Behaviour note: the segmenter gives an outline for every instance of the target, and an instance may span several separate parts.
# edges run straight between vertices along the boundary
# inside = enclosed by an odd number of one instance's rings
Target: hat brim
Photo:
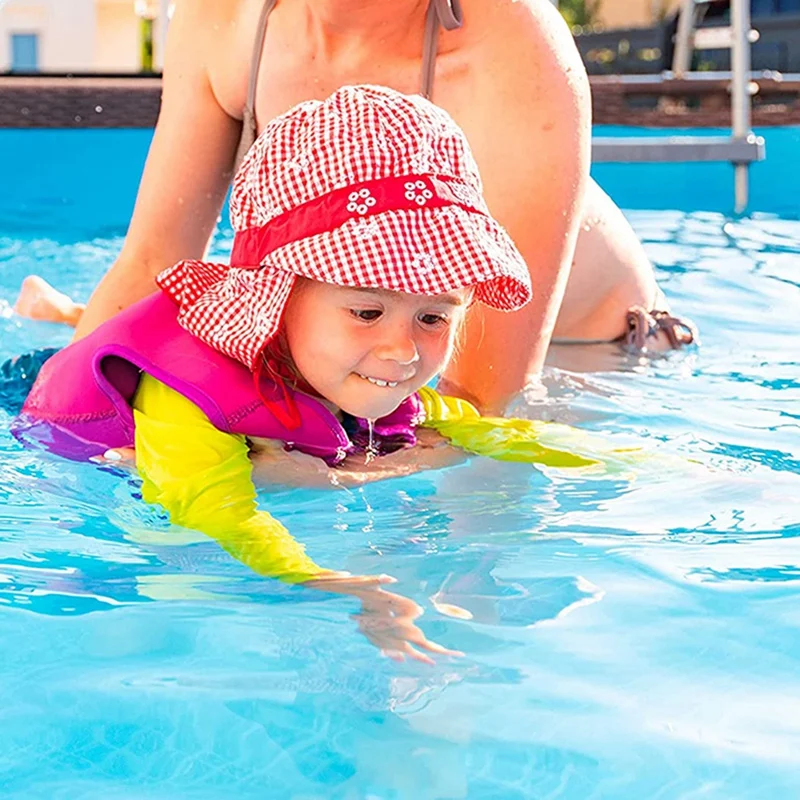
[[[254,369],[261,352],[279,330],[288,298],[297,276],[342,286],[379,288],[412,294],[437,295],[464,288],[475,288],[474,299],[494,309],[511,312],[525,305],[532,297],[531,281],[526,263],[505,230],[489,216],[454,207],[387,212],[348,222],[333,230],[292,242],[268,254],[259,265],[236,267],[200,261],[182,261],[159,275],[158,283],[180,306],[178,321],[186,329],[211,346]]]
[[[380,288],[414,294],[434,295],[473,286],[477,300],[497,310],[512,311],[524,306],[532,297],[531,280],[527,265],[506,231],[490,216],[468,211],[456,205],[444,208],[428,208],[415,211],[390,211],[348,222],[332,230],[293,242],[268,254],[260,263],[266,270],[295,273],[311,279],[344,286]]]

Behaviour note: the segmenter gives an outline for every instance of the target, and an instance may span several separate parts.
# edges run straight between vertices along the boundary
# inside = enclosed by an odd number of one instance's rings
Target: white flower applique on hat
[[[363,188],[359,190],[351,192],[348,197],[348,201],[347,210],[352,213],[356,213],[362,216],[366,214],[370,208],[374,207],[377,201],[372,195],[369,189]]]
[[[426,183],[420,179],[416,181],[409,181],[404,184],[405,196],[407,200],[416,202],[418,205],[423,206],[433,197],[433,193],[427,187]]]

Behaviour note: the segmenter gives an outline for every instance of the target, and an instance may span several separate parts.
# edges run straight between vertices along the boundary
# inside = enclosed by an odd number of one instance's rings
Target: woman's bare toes
[[[31,275],[23,280],[18,297],[14,306],[14,311],[21,316],[37,320],[67,324],[75,327],[84,309],[84,305],[73,302],[71,298],[57,290],[39,276]]]

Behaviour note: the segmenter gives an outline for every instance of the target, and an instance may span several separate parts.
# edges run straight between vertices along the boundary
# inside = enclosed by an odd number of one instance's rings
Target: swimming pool
[[[798,368],[800,227],[794,180],[778,180],[798,163],[799,131],[767,132],[769,152],[798,143],[794,161],[754,168],[755,214],[740,220],[724,217],[730,190],[728,167],[630,173],[628,167],[602,167],[597,176],[629,212],[674,307],[699,322],[703,345],[698,351],[647,362],[600,347],[555,351],[545,377],[547,396],[532,391],[517,411],[647,442],[672,458],[701,460],[703,469],[647,469],[633,482],[546,475],[522,466],[474,460],[464,466],[345,492],[273,492],[264,501],[322,563],[361,572],[389,572],[426,610],[421,623],[429,636],[468,655],[429,667],[383,661],[354,628],[354,604],[256,578],[209,541],[171,532],[158,512],[139,503],[137,481],[108,469],[68,463],[23,450],[7,433],[8,416],[0,412],[0,784],[9,798],[553,798],[755,798],[800,796],[800,502],[800,372]],[[147,140],[145,132],[0,131],[0,360],[28,348],[66,343],[67,331],[13,318],[8,310],[21,277],[33,270],[84,298],[120,246]],[[471,622],[438,614],[432,599],[470,608]],[[222,224],[214,249],[229,247],[230,231]]]

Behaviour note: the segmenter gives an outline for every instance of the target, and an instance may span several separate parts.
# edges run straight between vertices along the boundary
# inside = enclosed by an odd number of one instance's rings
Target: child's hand
[[[427,639],[423,631],[414,624],[414,620],[423,613],[422,608],[411,599],[382,589],[378,589],[360,595],[362,600],[362,613],[355,616],[361,631],[384,654],[396,661],[403,662],[406,657],[431,665],[435,663],[433,659],[421,651],[425,650],[438,655],[451,656],[464,656],[462,652],[448,649]]]
[[[423,632],[413,622],[423,613],[423,609],[413,600],[385,590],[380,586],[396,582],[389,575],[373,576],[353,576],[346,573],[332,573],[307,582],[307,586],[334,593],[348,594],[359,597],[362,602],[362,611],[354,616],[363,635],[385,655],[401,663],[406,657],[432,665],[435,661],[422,650],[440,655],[461,656],[462,652],[450,650],[427,639]]]
[[[121,447],[107,450],[102,456],[97,456],[89,459],[98,464],[135,469],[136,465],[136,460],[135,449],[131,447]]]
[[[296,451],[286,452],[282,443],[263,439],[252,438],[250,457],[253,464],[253,479],[258,487],[288,486],[292,487],[325,488],[357,487],[374,481],[409,475],[427,469],[439,469],[463,462],[469,456],[462,450],[452,446],[436,431],[424,428],[417,428],[418,444],[368,462],[363,454],[348,456],[344,463],[334,468],[328,466],[319,458]]]

